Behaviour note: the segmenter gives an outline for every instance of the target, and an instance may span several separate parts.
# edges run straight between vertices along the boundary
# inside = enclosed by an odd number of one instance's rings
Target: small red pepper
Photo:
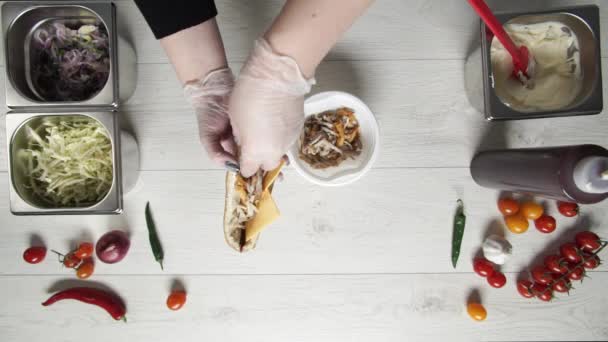
[[[100,307],[104,309],[116,320],[122,320],[126,321],[126,309],[124,303],[117,295],[100,289],[83,287],[75,287],[73,288],[58,292],[41,304],[44,306],[48,306],[65,299],[74,299],[88,304],[92,304]]]

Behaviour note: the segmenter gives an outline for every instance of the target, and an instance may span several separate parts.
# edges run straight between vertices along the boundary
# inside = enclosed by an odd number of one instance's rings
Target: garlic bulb
[[[498,265],[502,265],[508,260],[512,253],[512,246],[507,240],[500,236],[496,235],[491,235],[487,237],[483,243],[482,248],[484,256],[486,259]]]

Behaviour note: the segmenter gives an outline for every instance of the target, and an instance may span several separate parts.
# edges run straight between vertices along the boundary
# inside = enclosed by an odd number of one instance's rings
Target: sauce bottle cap
[[[577,164],[574,170],[574,180],[577,187],[583,192],[597,194],[608,193],[608,157],[596,156],[592,156],[581,159]]]

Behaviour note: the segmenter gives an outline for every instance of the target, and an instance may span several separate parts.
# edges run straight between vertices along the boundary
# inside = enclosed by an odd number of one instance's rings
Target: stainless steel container
[[[6,117],[7,140],[9,163],[9,175],[10,183],[9,194],[12,213],[18,215],[61,214],[113,214],[122,212],[122,180],[120,132],[117,117],[113,112],[83,112],[68,113],[8,113]],[[19,157],[19,151],[28,148],[31,140],[25,128],[27,126],[36,131],[44,120],[71,120],[80,116],[84,116],[98,121],[108,132],[112,145],[112,160],[113,184],[105,197],[96,203],[80,207],[54,207],[37,197],[29,186],[29,178],[27,172],[26,161]]]
[[[2,27],[5,45],[6,101],[8,107],[14,110],[28,110],[32,108],[63,108],[67,106],[88,107],[117,107],[120,102],[125,102],[132,94],[135,88],[136,76],[136,60],[133,48],[117,34],[115,6],[111,3],[84,3],[80,4],[70,3],[38,2],[7,2],[2,7]],[[54,21],[75,21],[83,23],[98,22],[108,31],[110,63],[109,77],[101,90],[84,101],[46,101],[36,90],[31,81],[32,37],[34,31],[42,25]]]
[[[118,128],[118,107],[133,94],[136,84],[136,57],[133,48],[117,34],[115,6],[110,2],[53,2],[49,1],[29,2],[5,2],[1,9],[2,27],[5,47],[6,103],[11,110],[6,116],[6,126],[10,181],[9,188],[11,212],[16,215],[89,214],[116,214],[122,212],[123,193],[132,189],[137,181],[139,164],[137,144],[134,138]],[[113,178],[111,188],[104,198],[97,202],[78,207],[60,207],[51,205],[37,197],[27,185],[29,180],[18,152],[28,147],[29,139],[25,126],[35,129],[44,120],[55,119],[70,120],[81,116],[85,116],[98,121],[107,129],[112,144]],[[109,40],[109,76],[103,87],[89,98],[82,101],[50,101],[37,92],[31,78],[32,51],[31,47],[33,34],[37,28],[53,21],[83,24],[95,22],[105,26]]]
[[[560,22],[570,27],[579,38],[580,54],[583,78],[583,87],[574,101],[567,107],[559,110],[545,111],[522,112],[514,109],[502,101],[495,91],[491,57],[491,46],[493,35],[482,21],[481,26],[481,56],[482,80],[476,80],[482,83],[480,87],[468,86],[469,89],[483,89],[483,110],[488,120],[508,120],[598,114],[603,108],[600,42],[599,9],[596,5],[551,10],[534,13],[500,13],[496,15],[501,22],[507,24],[532,24],[550,21]]]

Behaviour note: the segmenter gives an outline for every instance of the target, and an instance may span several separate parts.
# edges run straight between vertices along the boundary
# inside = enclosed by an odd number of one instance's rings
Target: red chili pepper
[[[126,315],[126,309],[122,300],[116,295],[112,293],[98,289],[83,287],[75,287],[73,288],[58,292],[41,304],[44,306],[48,306],[65,299],[74,299],[88,304],[92,304],[100,307],[104,309],[116,320],[126,320],[125,313]]]

